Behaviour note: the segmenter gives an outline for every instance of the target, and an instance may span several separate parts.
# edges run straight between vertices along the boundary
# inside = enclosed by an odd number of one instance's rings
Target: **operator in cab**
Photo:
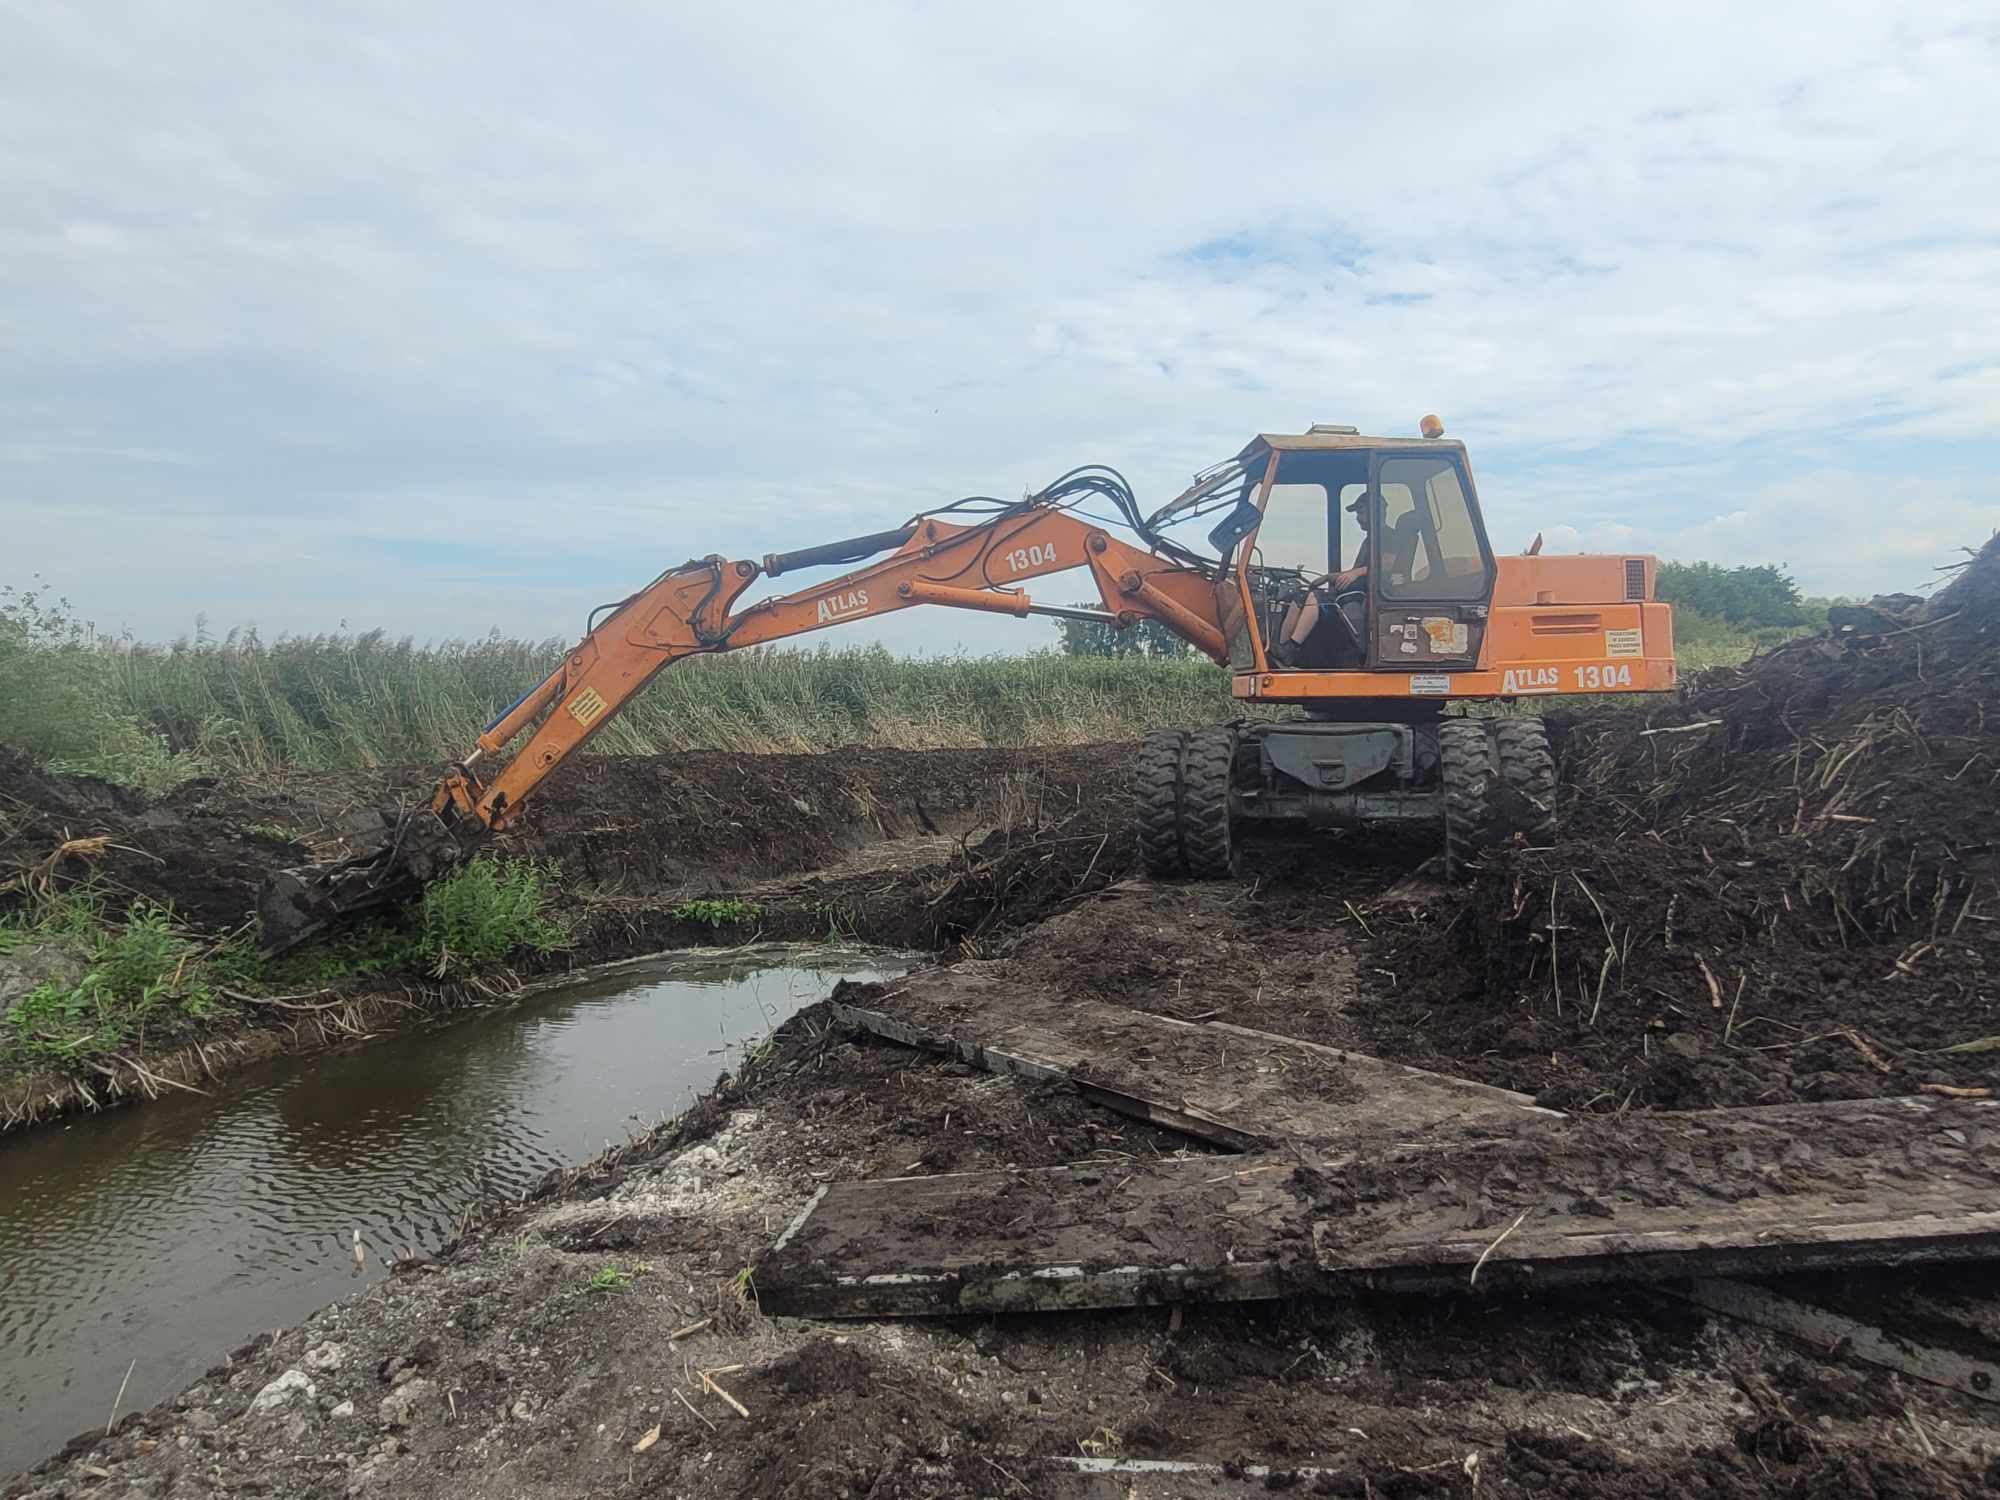
[[[1367,622],[1366,595],[1369,584],[1369,535],[1376,506],[1374,493],[1363,486],[1345,508],[1354,518],[1360,534],[1353,566],[1328,575],[1307,586],[1303,599],[1288,610],[1273,657],[1281,666],[1305,669],[1355,667],[1364,664]],[[1405,578],[1413,565],[1418,538],[1412,514],[1408,513],[1388,529],[1382,549],[1385,566],[1392,577]],[[1332,609],[1342,611],[1347,625],[1326,617]]]

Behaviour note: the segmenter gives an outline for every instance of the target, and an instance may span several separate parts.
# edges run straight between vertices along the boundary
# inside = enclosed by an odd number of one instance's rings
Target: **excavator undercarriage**
[[[1439,718],[1410,722],[1325,722],[1243,723],[1150,734],[1141,747],[1135,769],[1135,818],[1142,862],[1155,878],[1232,879],[1239,871],[1244,842],[1261,830],[1304,833],[1318,830],[1434,826],[1442,837],[1445,871],[1452,878],[1462,877],[1483,854],[1504,843],[1544,844],[1555,836],[1555,765],[1539,718]]]

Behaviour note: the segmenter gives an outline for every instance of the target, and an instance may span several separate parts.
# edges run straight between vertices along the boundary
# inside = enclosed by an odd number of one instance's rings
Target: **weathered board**
[[[1206,1300],[1250,1300],[1314,1290],[1317,1285],[1309,1203],[1294,1181],[1296,1162],[1242,1157],[1212,1158],[1123,1169],[1094,1166],[875,1180],[826,1186],[754,1270],[760,1305],[766,1312],[842,1316],[1075,1309]]]
[[[1833,1309],[1785,1296],[1756,1284],[1718,1279],[1698,1279],[1666,1289],[1701,1308],[1791,1335],[1824,1350],[1840,1346],[1848,1357],[1876,1365],[1989,1402],[2000,1403],[2000,1345],[1965,1327],[1952,1328],[1953,1343],[1940,1343],[1937,1328],[1918,1333],[1889,1327],[1878,1305],[1874,1321],[1865,1322]]]
[[[1255,1150],[1288,1139],[1324,1142],[1519,1131],[1524,1115],[1560,1118],[1524,1095],[1334,1048],[1225,1024],[1195,1024],[1118,1006],[1065,1000],[1052,992],[1014,985],[966,966],[924,972],[890,987],[866,1006],[835,1002],[838,1019],[899,1043],[957,1055],[975,1066],[1031,1078],[1067,1080],[1092,1101],[1232,1150]]]
[[[1161,1163],[1125,1171],[1100,1166],[881,1180],[825,1188],[760,1264],[755,1281],[767,1311],[839,1316],[1082,1308],[1330,1292],[1762,1274],[1832,1266],[1984,1258],[2000,1253],[2000,1114],[1990,1105],[1909,1099],[1533,1123],[1522,1137],[1415,1142],[1324,1154],[1297,1146],[1260,1156]]]

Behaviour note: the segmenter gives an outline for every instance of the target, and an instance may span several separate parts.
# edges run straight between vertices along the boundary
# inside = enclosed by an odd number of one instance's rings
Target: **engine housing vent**
[[[1630,558],[1625,561],[1625,596],[1628,601],[1643,601],[1646,596],[1646,571],[1643,559]]]

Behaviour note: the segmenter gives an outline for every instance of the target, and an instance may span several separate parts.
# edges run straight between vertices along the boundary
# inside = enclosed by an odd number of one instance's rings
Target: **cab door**
[[[1373,523],[1370,529],[1370,615],[1369,666],[1384,670],[1474,666],[1482,649],[1496,570],[1461,452],[1433,450],[1413,453],[1377,452],[1371,464]]]

